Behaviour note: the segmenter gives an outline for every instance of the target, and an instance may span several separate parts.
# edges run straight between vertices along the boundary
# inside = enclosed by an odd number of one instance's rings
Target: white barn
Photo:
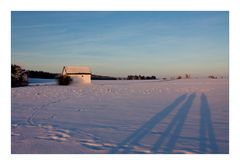
[[[62,71],[62,75],[66,75],[70,76],[73,80],[73,83],[88,84],[92,83],[91,82],[91,73],[89,67],[79,66],[64,66]]]

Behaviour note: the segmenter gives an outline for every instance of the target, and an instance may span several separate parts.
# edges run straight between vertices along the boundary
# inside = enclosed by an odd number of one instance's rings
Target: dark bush
[[[12,87],[27,86],[28,84],[28,75],[27,71],[26,71],[19,66],[17,65],[11,65],[11,85]]]
[[[185,74],[185,78],[188,79],[192,78],[191,77],[191,75],[189,74]]]
[[[211,79],[216,79],[218,78],[212,75],[209,75],[208,78]]]
[[[72,81],[71,77],[66,75],[62,75],[58,77],[58,84],[61,85],[69,85]]]
[[[179,76],[175,79],[182,79],[182,76]]]

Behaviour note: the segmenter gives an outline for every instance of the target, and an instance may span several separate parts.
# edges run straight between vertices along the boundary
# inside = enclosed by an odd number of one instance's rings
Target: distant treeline
[[[149,76],[135,75],[128,75],[127,78],[127,80],[151,80],[156,79],[156,76]]]
[[[28,73],[28,77],[33,78],[38,78],[49,79],[53,79],[58,78],[56,77],[60,75],[56,73],[52,73],[41,71],[35,71],[29,70]]]
[[[96,75],[92,75],[91,79],[94,80],[152,80],[156,79],[156,76],[150,76],[134,75],[129,75],[126,77],[114,77],[106,76]]]
[[[92,75],[91,78],[93,80],[117,80],[117,78],[115,77],[106,76],[96,75]]]

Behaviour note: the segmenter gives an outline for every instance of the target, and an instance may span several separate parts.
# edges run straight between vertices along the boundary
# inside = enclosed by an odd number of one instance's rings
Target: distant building
[[[91,82],[91,73],[89,67],[77,66],[64,66],[62,71],[62,75],[66,75],[70,76],[73,80],[73,83],[88,84],[92,83]]]

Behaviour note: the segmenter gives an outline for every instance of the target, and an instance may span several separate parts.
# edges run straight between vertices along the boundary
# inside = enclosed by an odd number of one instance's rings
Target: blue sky
[[[12,63],[21,65],[26,69],[47,71],[52,72],[61,72],[63,65],[72,65],[89,66],[94,74],[114,76],[126,76],[130,74],[155,75],[158,77],[179,75],[189,73],[194,76],[206,76],[210,74],[228,76],[229,47],[228,18],[228,12],[141,12],[55,12],[37,11],[29,12],[15,12],[12,12],[12,41]]]

